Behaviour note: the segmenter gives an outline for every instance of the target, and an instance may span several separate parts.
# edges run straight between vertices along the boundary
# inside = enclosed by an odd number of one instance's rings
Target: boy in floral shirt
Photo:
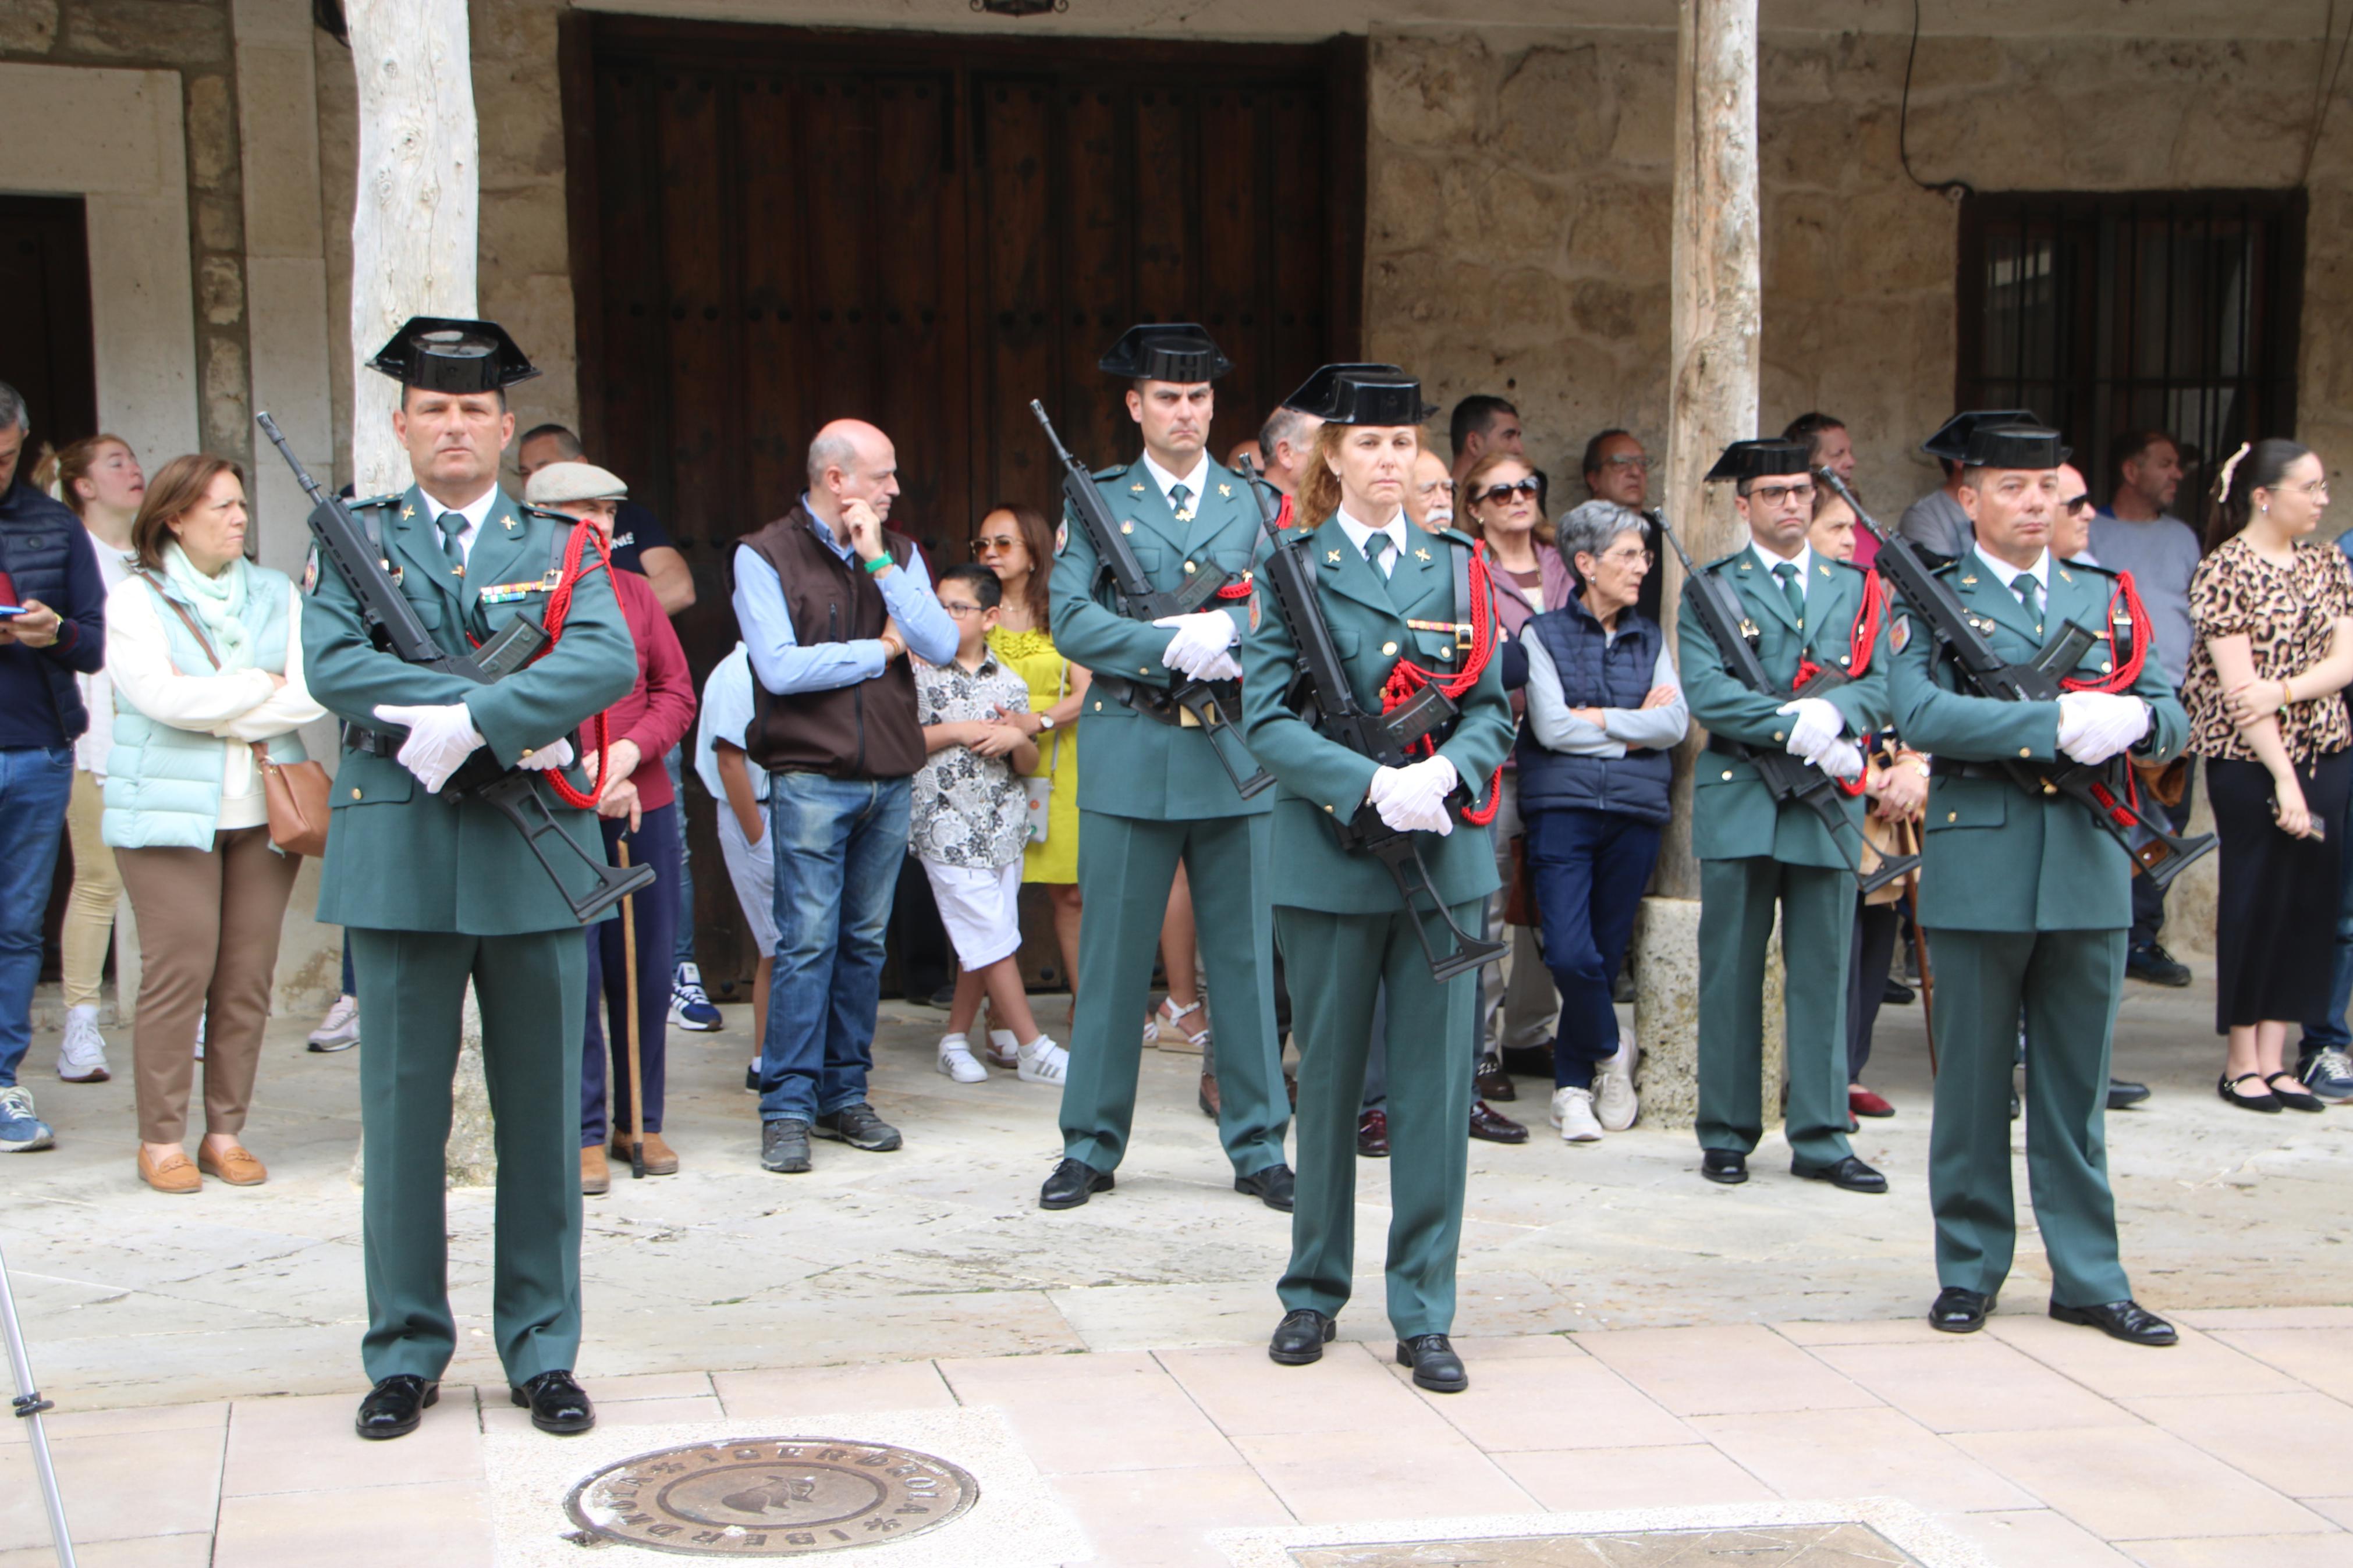
[[[938,1070],[960,1084],[984,1081],[989,1073],[970,1050],[968,1034],[985,991],[993,1011],[990,1058],[1027,1081],[1060,1085],[1066,1073],[1068,1053],[1040,1030],[1029,1006],[1017,957],[1021,942],[1018,905],[1029,814],[1021,776],[1036,765],[1036,744],[1004,717],[1029,707],[1023,677],[999,664],[987,640],[997,622],[1003,589],[994,571],[966,563],[942,572],[936,591],[939,605],[955,623],[960,639],[954,663],[945,667],[914,665],[917,712],[930,757],[913,780],[910,846],[925,870],[961,966],[947,1030],[939,1045]]]

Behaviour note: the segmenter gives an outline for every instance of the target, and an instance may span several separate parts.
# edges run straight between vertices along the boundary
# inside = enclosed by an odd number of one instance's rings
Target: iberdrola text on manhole
[[[565,1504],[586,1543],[600,1539],[686,1555],[743,1558],[802,1556],[904,1539],[949,1522],[972,1506],[979,1489],[969,1473],[939,1458],[899,1447],[818,1437],[764,1437],[672,1447],[633,1457],[596,1471],[573,1489]]]

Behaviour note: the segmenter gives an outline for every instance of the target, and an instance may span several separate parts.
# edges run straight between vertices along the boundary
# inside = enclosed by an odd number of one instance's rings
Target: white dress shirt
[[[1798,553],[1791,557],[1778,556],[1752,536],[1749,548],[1752,554],[1762,567],[1769,573],[1782,564],[1793,564],[1797,569],[1797,580],[1802,592],[1809,583],[1812,562],[1810,543],[1801,541]],[[1773,585],[1778,589],[1779,585],[1778,578]]]
[[[465,519],[466,526],[458,537],[463,558],[470,563],[471,551],[483,525],[498,499],[498,488],[494,483],[473,501],[459,508],[446,508],[427,493],[424,497],[431,510],[429,516],[437,545],[441,538],[439,519],[448,511],[454,510]]]
[[[1209,462],[1205,450],[1189,474],[1179,476],[1172,474],[1156,463],[1147,452],[1143,459],[1148,474],[1174,512],[1179,508],[1169,493],[1179,482],[1187,487],[1188,498],[1185,505],[1197,511],[1208,479]]]
[[[1972,547],[1972,555],[2007,589],[2015,595],[2015,579],[2021,575],[2031,575],[2035,579],[2039,592],[2039,604],[2047,610],[2049,602],[2049,576],[2052,558],[2049,550],[2042,552],[2032,567],[2020,568],[2007,563],[1991,555],[1979,544]]]
[[[1409,522],[1401,508],[1386,526],[1377,528],[1360,521],[1343,506],[1335,513],[1350,542],[1362,553],[1369,538],[1377,532],[1389,538],[1392,547],[1386,555],[1378,569],[1385,578],[1389,575],[1407,546]]]

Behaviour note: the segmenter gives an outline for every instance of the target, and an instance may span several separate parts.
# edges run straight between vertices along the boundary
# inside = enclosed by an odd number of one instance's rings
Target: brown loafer
[[[593,1145],[581,1148],[580,1153],[581,1191],[586,1195],[605,1194],[609,1189],[609,1171],[606,1148]]]
[[[202,1184],[198,1168],[182,1152],[167,1155],[160,1164],[152,1162],[143,1145],[137,1152],[137,1169],[142,1180],[157,1191],[175,1194],[187,1194],[196,1193]]]
[[[645,1168],[648,1174],[663,1175],[676,1173],[680,1167],[679,1158],[659,1132],[647,1132],[644,1142]],[[617,1134],[611,1143],[610,1157],[613,1162],[625,1164],[629,1162],[632,1141],[628,1134]]]
[[[243,1187],[263,1184],[267,1179],[267,1171],[263,1164],[241,1145],[234,1145],[225,1152],[216,1156],[209,1145],[200,1146],[196,1163],[201,1173],[214,1176],[230,1185]]]

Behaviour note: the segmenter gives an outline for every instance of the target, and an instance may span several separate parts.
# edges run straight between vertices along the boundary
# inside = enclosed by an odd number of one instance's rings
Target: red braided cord
[[[1473,644],[1461,669],[1441,675],[1401,657],[1385,679],[1382,694],[1384,714],[1393,711],[1424,686],[1435,684],[1449,700],[1459,698],[1477,681],[1493,653],[1493,587],[1486,563],[1486,544],[1482,542],[1475,545],[1469,575]],[[1482,826],[1492,821],[1500,805],[1500,776],[1502,769],[1499,763],[1487,789],[1485,805],[1462,807],[1459,815],[1468,823]],[[1425,756],[1435,754],[1435,745],[1426,735],[1419,744]]]
[[[607,572],[612,572],[610,552],[601,533],[588,523],[577,523],[566,546],[563,571],[556,586],[548,596],[544,626],[548,639],[539,657],[543,657],[556,646],[570,607],[575,587],[582,573],[582,560],[586,543],[593,535]],[[593,720],[598,769],[591,790],[585,794],[573,787],[558,769],[548,770],[543,774],[561,800],[575,808],[593,809],[606,786],[609,762],[607,715],[601,710]]]
[[[2108,616],[2112,654],[2116,606],[2120,602],[2134,629],[2130,656],[2109,675],[2096,679],[2063,679],[2062,686],[2068,690],[2122,694],[2135,685],[2146,661],[2148,641],[2145,611],[2129,572],[2120,572],[2109,602]]]
[[[1862,603],[1850,629],[1849,674],[1858,679],[1867,673],[1885,606],[1885,591],[1877,573],[1866,573]],[[1808,657],[1801,659],[1793,678],[1793,688],[1802,689],[1822,668]],[[1863,776],[1853,780],[1835,780],[1841,791],[1851,797],[1862,795],[1866,786]]]
[[[1253,574],[1246,569],[1240,578],[1222,586],[1215,592],[1214,597],[1222,600],[1240,600],[1247,597],[1251,594],[1253,586]]]

